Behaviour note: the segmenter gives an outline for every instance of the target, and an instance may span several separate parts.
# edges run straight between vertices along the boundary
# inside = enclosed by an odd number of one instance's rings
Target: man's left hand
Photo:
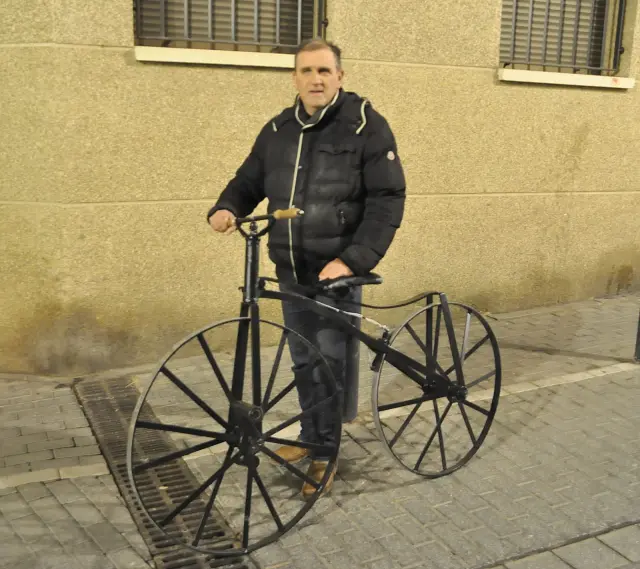
[[[343,277],[353,276],[353,273],[349,267],[343,262],[339,259],[335,259],[327,264],[322,270],[319,275],[319,280],[330,280],[338,278]]]

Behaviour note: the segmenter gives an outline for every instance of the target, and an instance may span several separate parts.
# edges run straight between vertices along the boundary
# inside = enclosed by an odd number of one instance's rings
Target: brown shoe
[[[319,484],[322,480],[325,474],[325,472],[329,464],[327,461],[312,461],[308,469],[307,474],[310,478]],[[335,475],[337,471],[337,461],[333,466],[333,470],[328,478],[322,494],[329,492],[332,487]],[[302,488],[302,497],[306,499],[310,498],[317,490],[309,483],[305,482]]]
[[[299,462],[308,456],[309,452],[308,450],[300,447],[286,445],[288,446],[282,446],[274,452],[274,453],[290,464],[294,464]]]

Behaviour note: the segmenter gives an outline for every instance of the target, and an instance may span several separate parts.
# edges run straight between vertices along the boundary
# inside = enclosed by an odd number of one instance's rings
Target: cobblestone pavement
[[[487,317],[500,342],[503,367],[503,390],[497,418],[480,452],[462,469],[439,480],[420,479],[388,458],[373,428],[369,408],[370,372],[364,368],[360,382],[360,417],[346,428],[341,446],[340,471],[331,495],[318,501],[306,517],[280,541],[256,552],[254,558],[262,568],[330,567],[397,568],[403,567],[532,569],[536,568],[640,568],[640,367],[632,363],[640,296],[631,294],[550,308]],[[31,567],[134,568],[150,566],[149,554],[115,486],[82,411],[67,384],[49,380],[0,378],[0,567]],[[175,423],[194,424],[185,407],[161,395],[158,407]],[[213,452],[188,461],[202,477],[221,456]],[[129,372],[122,380],[144,385],[146,376]],[[184,369],[201,372],[199,361],[186,361]],[[232,496],[225,504],[231,518],[237,508]],[[363,349],[363,368],[369,363]]]

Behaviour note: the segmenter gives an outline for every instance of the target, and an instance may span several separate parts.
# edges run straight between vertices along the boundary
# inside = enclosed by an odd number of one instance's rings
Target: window
[[[503,0],[500,49],[500,63],[504,68],[535,71],[591,75],[613,76],[619,72],[621,55],[625,52],[622,46],[622,34],[627,0]]]
[[[178,48],[290,54],[304,40],[324,35],[325,23],[325,0],[134,0],[136,35],[137,45],[165,48]]]

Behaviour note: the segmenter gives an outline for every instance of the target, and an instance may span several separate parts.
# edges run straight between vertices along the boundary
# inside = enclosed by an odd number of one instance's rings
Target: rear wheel
[[[501,363],[497,341],[485,318],[473,308],[459,303],[449,303],[443,295],[432,295],[427,306],[412,314],[392,335],[389,342],[391,346],[429,367],[427,354],[433,354],[435,362],[433,373],[449,382],[448,393],[436,395],[428,386],[422,386],[386,362],[384,356],[372,384],[372,409],[378,434],[390,455],[404,467],[427,478],[436,478],[453,472],[468,462],[481,446],[490,428],[498,406],[501,381]]]

